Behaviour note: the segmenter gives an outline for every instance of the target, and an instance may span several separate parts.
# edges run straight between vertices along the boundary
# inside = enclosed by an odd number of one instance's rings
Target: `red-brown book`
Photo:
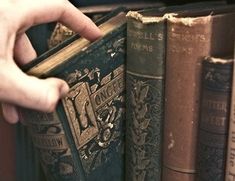
[[[200,78],[201,72],[201,62],[203,57],[210,55],[228,54],[233,51],[233,37],[235,25],[235,17],[234,8],[231,7],[227,12],[221,9],[213,10],[208,12],[192,12],[193,15],[180,15],[169,18],[167,26],[167,46],[165,92],[165,119],[164,136],[163,181],[190,181],[195,180],[196,168],[196,149],[199,113],[200,86],[201,82]],[[201,10],[203,11],[203,6]]]

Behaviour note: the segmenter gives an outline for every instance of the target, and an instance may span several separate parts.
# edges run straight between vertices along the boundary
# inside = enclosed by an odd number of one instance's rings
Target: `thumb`
[[[47,97],[49,97],[49,100],[46,98],[43,99],[46,100],[45,105],[42,100],[39,104],[33,104],[33,102],[32,102],[25,106],[26,107],[37,109],[44,111],[50,112],[53,111],[56,105],[57,100],[58,100],[54,93],[53,89],[52,92],[49,91],[49,95]],[[10,123],[15,123],[19,121],[19,115],[17,109],[18,108],[14,105],[9,103],[2,103],[2,113],[6,121]],[[59,86],[59,88],[60,96],[57,97],[63,97],[67,92],[67,85],[62,82],[62,84],[57,86]],[[51,81],[52,85],[53,84],[58,81],[56,80],[49,79],[44,81]],[[44,106],[40,106],[41,103],[42,105]],[[52,95],[51,97],[50,94]],[[23,101],[22,103],[24,104]]]
[[[23,72],[11,61],[3,62],[2,63],[0,72],[2,79],[0,86],[0,99],[4,102],[24,107],[38,110],[46,112],[50,112],[54,110],[58,101],[61,97],[65,96],[69,89],[69,88],[65,81],[56,78],[40,79],[36,77],[27,75]]]
[[[28,76],[30,82],[33,81],[31,85],[33,86],[28,86],[28,88],[22,90],[23,95],[27,98],[21,106],[22,106],[42,111],[46,112],[50,112],[54,111],[55,108],[59,99],[63,97],[68,93],[69,89],[69,88],[66,82],[60,79],[54,78],[48,78],[43,80],[35,77],[32,77]],[[24,86],[27,87],[27,85]]]

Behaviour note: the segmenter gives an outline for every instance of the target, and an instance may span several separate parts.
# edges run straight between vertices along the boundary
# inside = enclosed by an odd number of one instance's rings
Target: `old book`
[[[163,114],[164,109],[163,105],[164,99],[164,79],[165,65],[166,43],[166,20],[172,13],[187,12],[193,9],[207,5],[208,6],[216,6],[216,3],[194,3],[181,6],[160,7],[146,10],[134,11],[129,11],[127,15],[127,55],[126,94],[126,106],[127,121],[126,132],[126,170],[128,170],[126,174],[126,180],[161,180],[162,160],[162,136]]]
[[[161,176],[161,148],[162,114],[163,92],[163,80],[165,52],[165,18],[143,15],[147,11],[141,12],[136,12],[132,11],[127,14],[127,63],[126,86],[126,112],[127,116],[126,137],[126,180],[137,180],[141,181],[148,180],[160,180]]]
[[[169,18],[167,22],[167,43],[166,66],[165,93],[164,147],[163,156],[163,181],[191,181],[195,180],[196,168],[196,147],[198,131],[199,109],[200,92],[201,82],[200,78],[201,72],[201,64],[202,58],[209,55],[214,56],[231,54],[234,40],[235,24],[235,12],[234,6],[228,6],[224,9],[220,9],[220,7],[206,12],[203,7],[198,11],[192,11],[191,14],[182,14]]]
[[[226,166],[225,177],[225,181],[233,181],[235,178],[235,138],[234,140],[235,136],[235,77],[234,79],[235,71],[235,64],[233,64],[233,73],[231,93],[230,113],[229,127],[228,140],[227,153]],[[235,60],[235,40],[234,43],[234,59],[232,60]]]
[[[230,109],[231,88],[232,82],[233,59],[224,57],[219,58],[211,57],[206,57],[202,63],[202,84],[201,89],[200,108],[199,131],[198,147],[197,158],[197,165],[198,173],[197,179],[201,181],[219,181],[224,180],[227,145],[228,128]]]
[[[66,81],[71,88],[67,96],[59,102],[55,112],[48,114],[37,111],[26,109],[21,109],[21,115],[24,123],[28,128],[35,146],[38,150],[40,155],[40,159],[48,180],[107,180],[123,180],[124,174],[124,132],[123,128],[125,119],[124,84],[125,39],[126,35],[126,15],[121,8],[104,17],[101,25],[99,26],[104,35],[102,38],[92,43],[83,38],[77,38],[76,35],[70,39],[46,53],[28,65],[23,68],[29,74],[43,78],[52,76],[60,78]]]

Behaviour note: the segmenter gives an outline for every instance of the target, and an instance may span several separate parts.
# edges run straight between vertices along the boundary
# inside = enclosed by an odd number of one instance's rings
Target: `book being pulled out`
[[[70,87],[70,91],[65,98],[61,100],[53,113],[44,113],[28,109],[21,109],[22,122],[27,125],[33,141],[39,152],[42,165],[46,174],[48,180],[100,180],[123,180],[124,172],[124,147],[123,140],[124,136],[123,131],[125,107],[124,100],[124,73],[126,21],[124,9],[120,8],[109,14],[101,20],[99,27],[103,33],[103,37],[92,43],[87,40],[76,35],[39,57],[34,61],[24,67],[24,71],[28,74],[36,76],[41,78],[54,77],[60,78],[66,81]]]

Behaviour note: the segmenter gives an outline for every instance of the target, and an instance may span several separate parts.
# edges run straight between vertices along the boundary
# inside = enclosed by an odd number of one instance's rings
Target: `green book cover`
[[[140,12],[129,12],[127,15],[128,18],[127,23],[127,59],[126,90],[127,94],[126,99],[127,108],[126,145],[126,166],[128,171],[126,175],[126,180],[160,180],[161,176],[161,155],[162,123],[163,115],[162,117],[163,95],[163,81],[165,49],[165,23],[164,18],[144,17]]]
[[[73,181],[78,180],[100,180],[104,181],[114,180],[121,181],[124,177],[124,125],[125,121],[124,82],[124,65],[126,53],[125,49],[126,27],[126,18],[123,9],[118,9],[105,17],[105,21],[101,22],[100,28],[103,32],[104,36],[98,40],[92,43],[82,38],[74,37],[43,55],[33,62],[25,67],[25,71],[29,74],[43,78],[52,76],[60,78],[66,81],[70,87],[70,91],[64,99],[59,102],[55,112],[48,114],[37,111],[26,109],[21,110],[23,122],[28,128],[32,138],[33,142],[39,153],[41,163],[47,179],[56,181],[69,180]]]

